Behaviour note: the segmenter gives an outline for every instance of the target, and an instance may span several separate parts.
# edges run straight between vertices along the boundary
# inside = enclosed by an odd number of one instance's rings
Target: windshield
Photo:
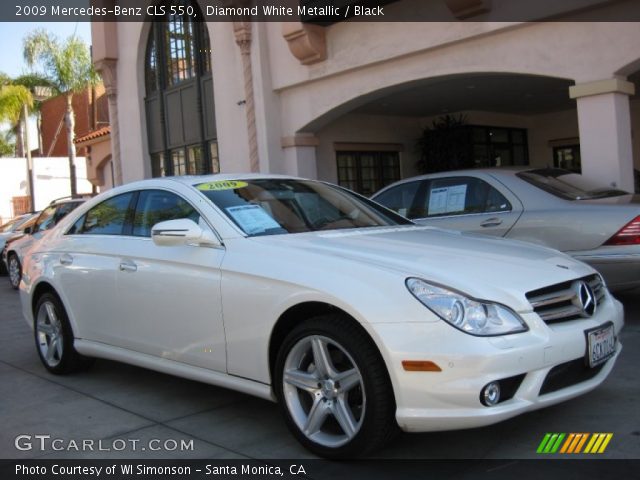
[[[567,170],[557,169],[540,169],[517,173],[518,177],[539,188],[560,198],[571,200],[581,200],[594,199],[627,195],[628,192],[602,185],[587,179],[581,175]]]
[[[211,201],[249,236],[308,232],[324,230],[359,228],[412,224],[413,223],[375,203],[342,188],[318,182],[289,179],[253,179],[244,181],[222,180],[198,184],[194,186]]]

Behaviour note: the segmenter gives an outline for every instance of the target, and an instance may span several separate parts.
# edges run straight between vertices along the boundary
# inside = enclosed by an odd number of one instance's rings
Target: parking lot
[[[105,360],[98,360],[90,371],[65,377],[49,375],[44,369],[37,356],[31,331],[21,317],[18,294],[11,289],[5,276],[0,278],[0,457],[5,458],[117,458],[224,458],[291,459],[311,457],[288,432],[275,404],[231,391]],[[626,326],[621,339],[625,348],[612,375],[600,388],[578,399],[482,429],[442,433],[404,434],[384,450],[376,454],[376,458],[457,459],[516,459],[537,458],[536,449],[546,432],[613,432],[613,438],[602,458],[640,459],[640,384],[637,373],[640,362],[640,292],[634,291],[619,296],[626,308]],[[72,446],[85,440],[94,440],[93,448],[80,451]],[[16,448],[16,436],[25,435],[19,442],[21,448]],[[51,435],[49,439],[36,439],[35,435]]]

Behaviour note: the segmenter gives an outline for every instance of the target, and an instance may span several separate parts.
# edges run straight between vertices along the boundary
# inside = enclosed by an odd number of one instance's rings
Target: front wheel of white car
[[[364,455],[380,447],[397,431],[394,396],[386,368],[380,355],[370,338],[357,326],[341,315],[324,315],[305,322],[294,329],[284,340],[276,361],[275,388],[287,425],[300,442],[312,452],[327,458],[351,458]]]

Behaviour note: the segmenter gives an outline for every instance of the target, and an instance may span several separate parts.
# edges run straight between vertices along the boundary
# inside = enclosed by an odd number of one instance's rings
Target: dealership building
[[[347,21],[328,23],[238,21],[195,23],[187,16],[168,17],[166,22],[92,23],[93,60],[103,77],[109,101],[111,128],[111,157],[99,165],[115,175],[98,175],[106,189],[112,185],[155,176],[218,172],[256,172],[290,174],[338,183],[368,195],[393,181],[419,173],[417,165],[422,156],[416,142],[434,123],[459,122],[468,133],[464,144],[475,167],[523,165],[568,167],[602,183],[630,191],[634,190],[634,169],[640,169],[640,36],[640,23],[617,21],[638,16],[639,2],[590,0],[570,1],[401,0],[384,3],[385,16],[450,19],[446,22],[373,22]],[[519,21],[496,21],[508,17],[504,10],[521,8]],[[192,0],[190,5],[203,10],[208,2]]]

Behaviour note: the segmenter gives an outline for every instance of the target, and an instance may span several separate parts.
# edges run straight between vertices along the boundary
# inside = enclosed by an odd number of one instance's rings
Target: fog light
[[[484,387],[481,393],[480,398],[483,405],[488,406],[493,406],[500,402],[500,386],[498,382],[491,382]]]

